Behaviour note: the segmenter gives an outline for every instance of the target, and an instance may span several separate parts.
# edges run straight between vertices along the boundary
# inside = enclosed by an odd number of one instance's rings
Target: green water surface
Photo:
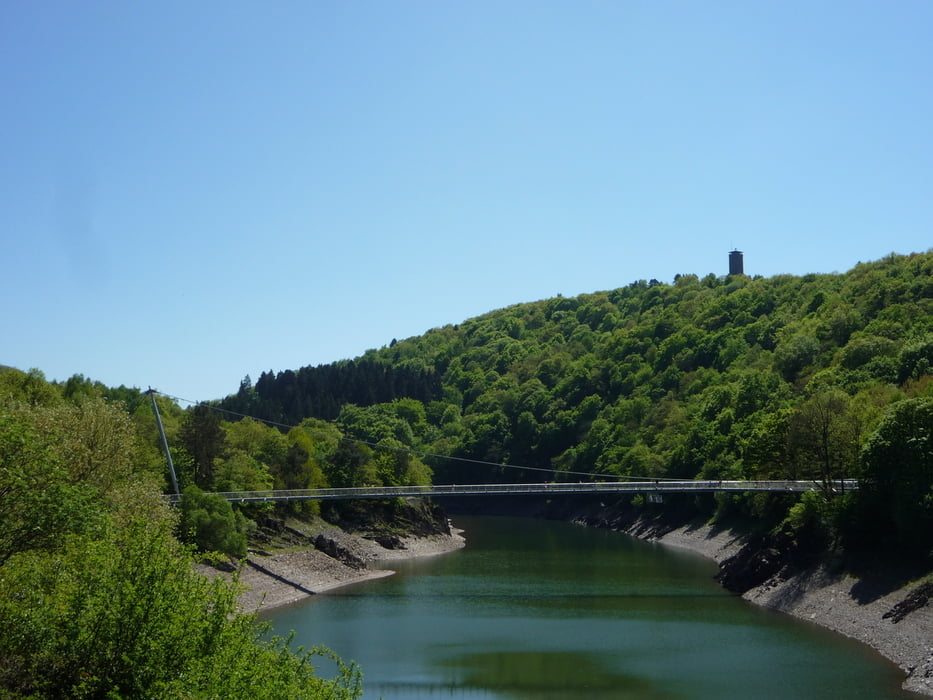
[[[366,699],[449,698],[536,700],[580,699],[767,699],[836,698],[875,700],[919,697],[900,690],[901,673],[868,648],[818,627],[755,607],[725,592],[714,582],[715,564],[696,555],[642,542],[620,534],[563,523],[520,518],[464,517],[454,521],[466,531],[467,548],[441,556],[385,564],[398,574],[340,589],[267,614],[278,634],[294,630],[298,645],[323,644],[362,667]]]

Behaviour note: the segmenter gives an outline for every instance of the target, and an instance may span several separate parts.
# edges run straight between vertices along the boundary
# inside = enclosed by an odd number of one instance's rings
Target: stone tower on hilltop
[[[744,274],[743,253],[738,250],[734,250],[729,253],[729,275],[740,275]]]

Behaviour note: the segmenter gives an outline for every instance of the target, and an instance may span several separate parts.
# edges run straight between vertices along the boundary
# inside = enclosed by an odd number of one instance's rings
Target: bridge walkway
[[[385,499],[406,497],[525,495],[610,494],[628,493],[639,494],[741,492],[802,492],[824,490],[824,484],[815,481],[725,480],[648,481],[618,482],[553,482],[514,484],[485,484],[335,488],[230,492],[215,492],[228,501],[241,503],[260,502],[280,502],[314,500],[340,500]],[[829,487],[838,492],[858,489],[856,480],[833,481]],[[174,494],[168,497],[173,504],[180,500],[180,495]]]

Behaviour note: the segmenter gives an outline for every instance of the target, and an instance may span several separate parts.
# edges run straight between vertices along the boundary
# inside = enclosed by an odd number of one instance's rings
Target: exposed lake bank
[[[299,601],[309,596],[363,581],[393,575],[392,570],[367,568],[370,562],[437,555],[457,550],[466,544],[459,530],[451,528],[450,534],[411,535],[377,539],[358,534],[352,534],[332,526],[321,527],[293,521],[289,526],[295,540],[307,540],[277,551],[250,550],[239,572],[238,580],[245,589],[238,598],[240,609],[248,613],[264,611]],[[232,572],[221,572],[205,566],[201,568],[205,573],[232,577]]]
[[[454,524],[465,529],[468,546],[453,555],[387,563],[396,575],[334,591],[295,605],[282,606],[264,615],[277,632],[296,631],[295,644],[321,644],[359,663],[365,674],[366,697],[405,700],[415,697],[514,698],[689,698],[693,700],[746,700],[754,697],[792,700],[843,697],[855,700],[904,700],[914,696],[900,690],[904,674],[865,644],[750,604],[722,589],[714,578],[717,568],[714,560],[596,528],[534,518],[455,515]]]
[[[779,572],[740,594],[748,601],[814,623],[865,643],[902,668],[906,675],[903,689],[933,697],[933,605],[929,604],[928,586],[912,583],[892,588],[888,582],[830,572],[825,565],[820,564],[797,573]],[[608,527],[660,545],[686,549],[713,559],[721,566],[743,553],[749,542],[745,534],[704,523],[694,523],[673,527],[658,526],[656,522],[637,520],[616,526],[584,518],[577,521],[587,525]]]
[[[911,583],[892,586],[889,582],[830,571],[826,565],[820,564],[800,571],[781,570],[748,589],[735,591],[748,601],[821,626],[865,643],[902,668],[905,674],[904,689],[933,697],[933,605],[928,604],[930,584]],[[316,527],[297,525],[293,530],[302,543],[286,549],[269,552],[252,550],[238,578],[247,590],[240,596],[240,607],[246,612],[265,611],[301,600],[311,595],[370,579],[393,575],[391,570],[367,568],[370,562],[443,554],[463,547],[466,542],[458,529],[445,534],[384,538],[349,533],[320,523]],[[698,522],[678,525],[650,520],[605,520],[591,515],[573,518],[579,524],[616,530],[659,545],[685,549],[714,560],[723,570],[754,548],[747,533]]]

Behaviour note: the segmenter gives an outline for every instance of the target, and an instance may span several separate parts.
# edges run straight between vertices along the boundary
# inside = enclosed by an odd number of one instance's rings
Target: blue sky
[[[0,339],[0,364],[40,369],[52,380],[80,373],[110,385],[128,384],[202,401],[235,392],[243,376],[330,362],[516,303],[611,289],[645,278],[671,282],[676,273],[726,274],[728,250],[742,249],[748,274],[844,272],[859,262],[933,247],[933,2],[815,1],[421,2],[45,2],[0,4],[0,243],[5,321]]]

